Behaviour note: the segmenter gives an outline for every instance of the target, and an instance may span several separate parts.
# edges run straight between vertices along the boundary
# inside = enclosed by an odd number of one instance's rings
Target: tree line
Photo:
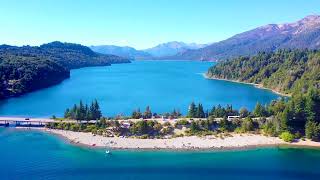
[[[64,114],[64,118],[70,119],[81,120],[99,120],[102,116],[102,115],[99,104],[97,100],[92,101],[91,105],[90,106],[87,104],[83,104],[82,100],[80,100],[79,104],[74,104],[74,106],[73,107],[69,109],[69,108],[66,109]]]
[[[232,105],[223,106],[219,105],[214,106],[210,109],[205,110],[201,102],[196,105],[193,101],[188,108],[188,112],[185,117],[178,111],[174,110],[170,113],[163,113],[173,118],[202,118],[205,120],[199,121],[178,121],[176,125],[190,125],[190,134],[207,133],[213,130],[218,126],[221,131],[233,132],[231,131],[243,132],[252,131],[260,129],[266,134],[273,136],[298,137],[305,136],[310,139],[318,141],[320,138],[320,89],[310,88],[306,94],[296,94],[290,98],[282,98],[275,100],[268,104],[263,105],[258,102],[252,112],[245,108],[233,109]],[[89,106],[81,102],[77,105],[75,104],[72,109],[67,109],[65,113],[65,118],[80,120],[94,120],[103,118],[97,99]],[[152,113],[150,106],[147,106],[145,112],[142,112],[138,109],[133,111],[132,115],[128,118],[139,119],[149,119],[153,117],[160,117],[156,113]],[[133,134],[140,134],[139,132],[143,132],[148,128],[144,128],[145,124],[143,123],[137,126],[132,131]],[[227,116],[239,116],[239,119],[231,122],[227,120]],[[217,125],[216,117],[221,119]]]
[[[319,79],[320,75],[320,50],[297,50],[278,50],[275,52],[261,52],[254,56],[248,57],[240,57],[216,64],[209,69],[207,73],[208,77],[232,80],[251,83],[261,84],[265,87],[270,88],[283,93],[293,94],[294,93],[306,93],[310,87],[316,88],[320,87]]]
[[[209,77],[233,80],[252,83],[261,84],[265,87],[269,88],[292,95],[288,101],[274,101],[267,106],[257,106],[254,110],[253,114],[257,117],[272,117],[272,122],[268,122],[267,126],[270,133],[275,134],[286,131],[305,134],[308,138],[315,139],[320,139],[320,95],[319,91],[320,83],[320,50],[296,50],[280,50],[268,53],[262,52],[255,56],[249,57],[239,57],[230,61],[219,63],[208,70],[207,74]]]
[[[137,119],[149,119],[153,117],[158,117],[163,116],[169,118],[177,118],[182,116],[181,112],[179,110],[175,109],[174,108],[172,112],[167,112],[160,114],[156,113],[152,113],[150,106],[147,106],[144,112],[141,112],[139,108],[133,111],[130,118]]]

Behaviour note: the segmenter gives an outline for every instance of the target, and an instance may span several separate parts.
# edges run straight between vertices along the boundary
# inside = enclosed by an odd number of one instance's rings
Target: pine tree
[[[234,115],[233,112],[234,114],[233,110],[232,105],[227,105],[226,108],[226,116]]]
[[[171,114],[171,116],[176,117],[178,116],[176,116],[177,114],[177,113],[175,109],[174,108]]]
[[[200,130],[200,128],[196,122],[194,121],[192,121],[190,126],[190,130],[193,134],[194,133]]]
[[[316,122],[312,121],[308,121],[305,126],[305,130],[306,136],[307,138],[315,141],[319,141],[320,139],[320,124]]]
[[[102,115],[99,104],[97,100],[95,100],[94,103],[95,116],[94,119],[96,119],[96,120],[101,118]]]
[[[81,120],[81,112],[79,108],[77,110],[76,108],[75,115],[75,119],[77,120]]]
[[[291,112],[289,108],[285,108],[285,109],[281,114],[280,119],[281,117],[280,122],[280,127],[281,131],[288,131],[289,129],[289,121],[292,121],[293,116],[293,112]]]
[[[79,120],[84,120],[85,118],[85,113],[86,115],[85,111],[85,108],[83,104],[82,100],[80,100],[79,107]]]
[[[152,113],[149,106],[148,107],[147,105],[146,110],[144,113],[144,118],[151,118],[152,117]]]
[[[96,118],[94,118],[95,110],[94,103],[92,102],[89,108],[89,116],[91,120],[92,118],[92,120]]]
[[[68,107],[65,111],[64,116],[64,118],[70,118],[70,111]]]
[[[188,113],[188,117],[191,118],[197,117],[196,116],[196,106],[194,102],[192,102],[189,107]]]
[[[172,117],[177,118],[181,116],[181,114],[179,110],[177,109],[173,109],[172,113],[171,114]]]
[[[138,109],[133,111],[132,116],[133,119],[140,119],[141,117],[141,113],[139,107]]]
[[[176,116],[177,118],[181,116],[182,115],[179,109],[177,109],[176,112]]]
[[[78,108],[76,104],[74,104],[74,105],[71,112],[71,119],[77,119],[76,114]]]
[[[313,88],[310,88],[307,94],[306,101],[306,107],[305,109],[307,117],[307,120],[312,121],[320,122],[320,91]]]
[[[85,118],[84,119],[88,121],[91,120],[90,115],[89,109],[87,103],[85,106]]]
[[[306,115],[304,110],[305,104],[305,103],[304,99],[302,95],[298,95],[300,96],[295,96],[294,99],[294,104],[295,118],[300,121],[306,121]]]
[[[228,116],[226,114],[226,110],[219,104],[215,109],[214,116],[217,117],[222,118]]]
[[[255,117],[263,117],[267,116],[267,112],[265,107],[263,106],[258,102],[256,105],[254,110],[253,113]]]
[[[204,112],[202,104],[199,103],[197,108],[196,115],[197,118],[204,118],[205,115]]]
[[[215,116],[216,108],[217,107],[213,106],[209,114],[211,116]]]
[[[249,116],[249,111],[244,107],[241,108],[239,114],[240,112],[240,117],[243,118]]]

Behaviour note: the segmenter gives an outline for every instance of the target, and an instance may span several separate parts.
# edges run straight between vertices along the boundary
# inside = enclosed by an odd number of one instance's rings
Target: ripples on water
[[[87,102],[91,102],[95,97],[100,102],[104,115],[115,115],[119,113],[130,115],[133,110],[140,107],[142,111],[147,105],[151,106],[152,110],[158,113],[172,111],[175,107],[185,114],[189,104],[193,101],[203,103],[207,109],[214,105],[222,104],[220,105],[232,104],[236,109],[244,106],[252,109],[258,101],[264,104],[279,97],[269,91],[255,88],[253,86],[228,82],[204,79],[203,75],[213,63],[209,62],[175,61],[134,61],[133,63],[127,64],[117,64],[110,67],[96,67],[84,68],[71,71],[71,78],[56,86],[34,92],[18,98],[14,98],[0,102],[0,115],[42,116],[63,115],[64,110],[76,103],[81,99]]]
[[[154,152],[146,151],[113,151],[111,156],[105,154],[104,149],[91,149],[72,145],[55,136],[35,131],[25,130],[8,129],[0,128],[0,149],[1,159],[0,163],[1,175],[1,179],[93,179],[157,179],[161,180],[194,179],[250,179],[254,180],[261,179],[271,180],[294,179],[319,179],[320,155],[320,150],[285,148],[267,148],[251,150],[216,152],[181,152],[159,151]]]

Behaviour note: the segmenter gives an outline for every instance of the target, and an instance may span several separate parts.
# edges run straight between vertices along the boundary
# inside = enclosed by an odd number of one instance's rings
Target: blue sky
[[[320,14],[320,0],[216,0],[0,0],[0,44],[21,45],[37,45],[57,40],[65,42],[72,42],[87,45],[113,44],[122,46],[126,45],[141,49],[151,47],[160,43],[177,40],[178,41],[205,43],[220,41],[238,33],[263,25],[273,23],[282,23],[295,21],[311,14]]]

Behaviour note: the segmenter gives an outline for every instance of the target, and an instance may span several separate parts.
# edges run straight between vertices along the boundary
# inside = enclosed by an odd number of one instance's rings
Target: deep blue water
[[[227,179],[234,180],[238,179],[253,180],[258,180],[262,179],[269,180],[302,179],[311,180],[320,178],[320,150],[310,149],[278,148],[267,148],[237,151],[203,152],[180,152],[158,151],[154,152],[146,151],[113,151],[111,155],[106,155],[103,149],[90,149],[83,147],[78,147],[68,143],[55,136],[48,134],[30,130],[19,130],[11,128],[0,128],[0,151],[1,157],[0,166],[1,172],[0,179],[15,179],[19,180],[26,179],[55,179],[59,180],[68,179],[90,179],[94,180],[109,179],[137,179],[142,180],[146,179],[159,180],[196,179],[219,179],[223,180]]]
[[[214,105],[222,104],[220,105],[232,104],[236,109],[244,106],[250,109],[254,107],[257,101],[264,103],[268,103],[272,100],[279,97],[268,90],[257,89],[250,85],[241,84],[223,81],[211,80],[205,79],[202,74],[214,63],[206,62],[178,61],[134,61],[133,63],[112,65],[111,67],[96,67],[84,68],[71,71],[71,78],[62,82],[61,84],[45,89],[40,90],[17,98],[12,98],[8,100],[0,102],[0,116],[8,115],[13,116],[17,115],[22,116],[36,116],[40,117],[56,115],[62,115],[65,109],[82,100],[89,103],[95,98],[100,102],[104,115],[114,115],[122,113],[127,115],[131,115],[132,110],[140,107],[142,111],[149,104],[152,110],[159,113],[171,111],[176,108],[185,113],[189,104],[193,101],[203,103],[207,109]]]

